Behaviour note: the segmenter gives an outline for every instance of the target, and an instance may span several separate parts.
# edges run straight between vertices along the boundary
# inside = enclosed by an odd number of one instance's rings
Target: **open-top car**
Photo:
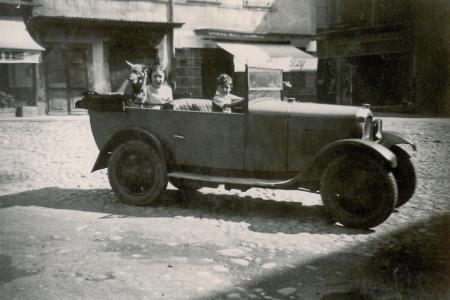
[[[379,225],[387,219],[395,208],[404,204],[412,197],[416,186],[416,173],[408,153],[398,144],[410,144],[415,151],[415,143],[395,132],[382,130],[382,120],[375,120],[368,105],[356,107],[301,102],[291,98],[282,100],[283,83],[281,70],[247,67],[246,72],[247,93],[242,107],[233,113],[212,112],[212,100],[187,98],[174,100],[172,106],[159,109],[140,107],[132,104],[126,96],[88,93],[75,106],[88,109],[93,135],[100,152],[92,171],[108,168],[108,176],[112,189],[121,201],[135,205],[147,205],[156,201],[167,185],[168,181],[184,192],[194,191],[206,186],[215,187],[221,184],[230,187],[244,190],[253,187],[281,189],[302,189],[321,194],[325,208],[332,219],[346,226],[360,228],[369,228]]]

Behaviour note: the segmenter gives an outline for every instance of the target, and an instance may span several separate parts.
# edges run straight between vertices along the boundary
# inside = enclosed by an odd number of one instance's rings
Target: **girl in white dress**
[[[173,100],[173,96],[171,87],[165,83],[165,72],[163,67],[159,65],[156,65],[151,68],[149,73],[151,82],[151,84],[147,86],[146,97],[146,102],[152,104],[156,104],[153,108],[161,108],[161,105],[169,103]]]

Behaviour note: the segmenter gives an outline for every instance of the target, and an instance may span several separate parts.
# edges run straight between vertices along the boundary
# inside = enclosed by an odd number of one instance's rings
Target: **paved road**
[[[204,188],[189,202],[180,202],[180,194],[170,186],[158,206],[142,208],[127,206],[118,202],[110,190],[105,171],[89,173],[97,154],[86,116],[66,118],[46,118],[24,121],[0,119],[0,299],[355,299],[449,299],[450,254],[450,172],[447,164],[450,159],[450,119],[386,118],[383,127],[406,134],[417,142],[419,151],[412,157],[418,168],[419,186],[412,200],[396,212],[383,224],[372,230],[356,230],[328,224],[324,215],[319,196],[300,192],[258,189],[243,191]]]

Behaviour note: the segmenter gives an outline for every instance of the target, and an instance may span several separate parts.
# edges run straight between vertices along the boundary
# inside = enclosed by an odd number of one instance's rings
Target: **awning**
[[[234,56],[234,64],[236,73],[245,71],[245,65],[256,67],[260,67],[277,69],[281,69],[286,72],[293,71],[317,71],[318,58],[300,50],[291,45],[277,44],[255,44],[233,43],[223,43],[221,42],[216,44]]]
[[[2,17],[0,20],[0,63],[39,63],[41,51],[46,50],[35,42],[28,32],[22,18]]]

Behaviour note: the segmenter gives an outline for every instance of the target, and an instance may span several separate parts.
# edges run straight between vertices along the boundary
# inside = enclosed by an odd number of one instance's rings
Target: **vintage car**
[[[281,70],[247,67],[246,72],[247,95],[241,108],[234,113],[211,112],[211,99],[175,99],[172,106],[159,109],[134,106],[124,95],[102,95],[94,92],[86,94],[75,106],[88,109],[93,136],[100,151],[92,171],[107,168],[110,184],[117,197],[125,203],[135,205],[147,205],[155,202],[167,186],[168,181],[186,193],[206,186],[213,187],[223,184],[228,188],[245,189],[255,187],[279,189],[299,189],[321,194],[323,204],[331,219],[346,226],[358,228],[372,228],[384,222],[396,208],[406,203],[413,195],[416,185],[416,173],[408,153],[398,144],[409,144],[416,151],[415,143],[398,133],[382,130],[382,121],[374,118],[368,104],[361,107],[308,103],[289,98],[282,99],[283,83]]]

